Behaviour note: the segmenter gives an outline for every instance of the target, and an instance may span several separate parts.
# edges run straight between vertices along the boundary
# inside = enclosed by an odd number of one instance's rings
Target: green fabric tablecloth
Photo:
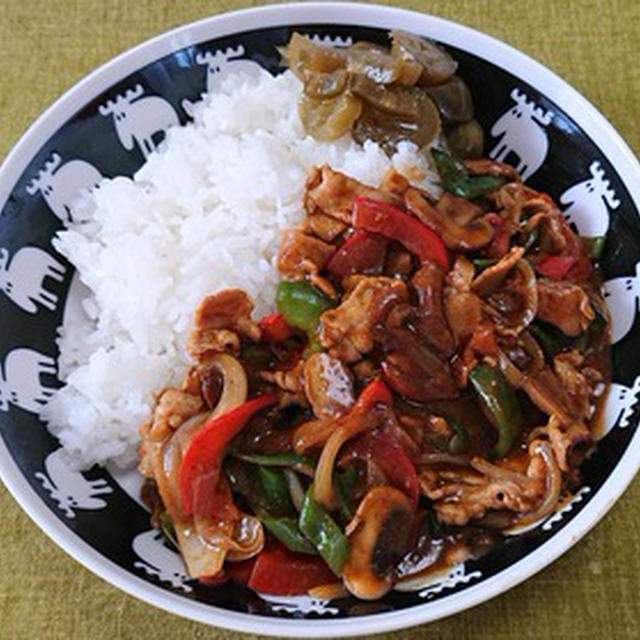
[[[583,541],[547,569],[510,592],[471,610],[430,625],[388,635],[399,638],[467,639],[614,638],[640,638],[640,483],[637,479],[612,511]],[[133,45],[170,28],[220,12],[262,3],[228,0],[0,0],[0,160],[4,157],[30,124],[56,98],[93,68]],[[636,151],[640,154],[640,2],[636,0],[449,0],[404,0],[393,4],[450,18],[496,36],[546,64],[593,101]],[[165,613],[124,594],[87,571],[57,547],[31,522],[0,484],[0,638],[118,639],[123,638],[241,638],[240,634],[218,630]]]

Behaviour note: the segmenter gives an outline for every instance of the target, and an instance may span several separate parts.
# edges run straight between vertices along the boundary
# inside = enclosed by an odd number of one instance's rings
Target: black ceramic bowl
[[[183,27],[141,45],[100,68],[67,93],[36,122],[11,153],[0,171],[0,364],[0,471],[6,484],[30,516],[65,550],[100,576],[136,596],[178,614],[220,626],[262,634],[322,636],[369,633],[413,625],[457,612],[502,592],[546,566],[584,535],[607,511],[633,478],[640,463],[640,450],[635,405],[640,383],[636,354],[640,346],[640,329],[634,325],[639,294],[640,226],[638,217],[640,167],[626,144],[594,107],[554,74],[517,51],[473,30],[434,17],[371,5],[294,4],[228,14]],[[606,428],[595,456],[584,466],[584,485],[566,507],[529,531],[509,538],[503,547],[479,560],[469,561],[416,592],[392,592],[381,601],[364,605],[351,598],[325,604],[305,598],[263,598],[231,584],[206,589],[188,580],[178,555],[161,544],[137,498],[137,476],[96,468],[83,474],[69,470],[59,454],[59,445],[37,418],[41,407],[60,384],[56,378],[56,336],[67,302],[73,267],[52,249],[51,239],[68,216],[68,204],[80,187],[92,185],[101,176],[131,175],[143,164],[150,140],[157,143],[168,121],[187,122],[183,100],[193,101],[244,60],[253,60],[274,74],[280,71],[277,47],[286,43],[293,31],[350,42],[362,39],[385,43],[390,28],[403,29],[441,41],[460,63],[459,72],[472,89],[478,117],[487,134],[487,154],[515,165],[533,188],[550,193],[584,236],[608,235],[602,261],[606,293],[613,317],[613,384],[606,408]],[[143,118],[131,139],[117,136],[118,124],[102,106],[122,95],[129,109],[138,110],[149,96],[157,96],[168,119]],[[345,619],[356,617],[358,622],[345,627]]]

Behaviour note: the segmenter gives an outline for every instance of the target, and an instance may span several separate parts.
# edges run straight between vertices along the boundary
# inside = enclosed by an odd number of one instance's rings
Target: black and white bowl
[[[0,475],[28,514],[65,550],[97,574],[135,596],[180,615],[216,625],[260,634],[322,636],[366,634],[422,623],[455,613],[503,592],[543,568],[574,544],[602,517],[629,484],[640,465],[640,443],[636,406],[640,383],[640,370],[635,355],[640,347],[640,327],[635,324],[640,293],[640,166],[623,140],[593,106],[553,73],[510,47],[466,27],[429,16],[378,6],[340,3],[273,6],[214,17],[164,34],[118,57],[83,80],[40,117],[7,158],[0,171]],[[366,609],[350,598],[326,604],[306,598],[263,598],[230,584],[207,590],[188,580],[178,555],[161,544],[138,500],[136,475],[96,468],[83,474],[67,468],[58,443],[38,420],[38,411],[60,385],[56,377],[56,334],[74,295],[69,296],[73,268],[51,246],[51,238],[67,219],[70,202],[80,189],[94,185],[102,176],[133,175],[171,124],[188,122],[188,105],[232,70],[259,65],[274,73],[279,72],[277,46],[285,44],[294,30],[343,44],[362,39],[385,42],[390,28],[404,29],[442,42],[460,63],[459,71],[473,91],[478,117],[487,134],[487,154],[514,164],[533,187],[551,194],[584,236],[608,235],[602,262],[606,295],[613,317],[613,380],[606,408],[605,431],[595,456],[584,468],[584,486],[563,509],[480,560],[466,562],[417,592],[394,592]],[[345,626],[345,618],[358,618],[356,624]]]

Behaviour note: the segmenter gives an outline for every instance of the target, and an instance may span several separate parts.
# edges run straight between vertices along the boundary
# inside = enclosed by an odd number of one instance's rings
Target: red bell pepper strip
[[[376,273],[381,273],[384,265],[388,240],[383,236],[358,229],[335,252],[330,258],[326,266],[327,271],[339,277],[345,277],[357,273],[371,274]]]
[[[185,515],[197,514],[206,518],[214,515],[221,502],[218,495],[217,486],[223,459],[229,441],[240,432],[252,416],[262,409],[276,402],[277,398],[275,394],[266,394],[248,401],[228,412],[209,421],[192,439],[183,457],[179,473],[179,485],[182,508]]]
[[[565,278],[570,270],[576,262],[576,258],[572,256],[549,256],[544,258],[535,264],[536,271],[542,276],[557,280]]]
[[[420,492],[419,480],[415,467],[401,445],[394,439],[383,433],[367,432],[359,437],[349,446],[345,457],[355,457],[359,459],[369,459],[377,465],[386,477],[390,484],[402,491],[410,498],[416,507]]]
[[[272,549],[265,549],[258,555],[247,586],[260,593],[286,596],[301,595],[306,594],[312,588],[336,582],[336,576],[320,557],[293,552],[279,546]]]
[[[353,408],[345,417],[338,420],[339,424],[355,413],[369,412],[376,404],[386,404],[391,405],[393,402],[393,394],[383,380],[376,378],[367,385],[358,398]]]
[[[292,327],[287,322],[283,314],[279,313],[276,313],[263,317],[258,323],[261,333],[261,340],[268,342],[284,342],[292,335],[293,331]]]
[[[357,197],[354,204],[354,225],[356,229],[361,229],[380,234],[386,237],[399,242],[409,251],[417,256],[421,261],[430,260],[440,265],[447,272],[449,268],[449,259],[447,250],[441,238],[433,231],[417,219],[390,204],[363,197]]]

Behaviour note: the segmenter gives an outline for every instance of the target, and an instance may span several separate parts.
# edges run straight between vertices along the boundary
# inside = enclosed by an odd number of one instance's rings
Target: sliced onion
[[[224,414],[244,403],[247,399],[248,387],[247,377],[244,368],[238,359],[227,353],[217,353],[207,361],[207,365],[217,368],[223,379],[223,386],[218,403],[210,415],[210,419]]]
[[[471,466],[485,476],[494,480],[510,482],[517,485],[522,488],[528,487],[531,483],[531,479],[521,473],[493,464],[482,458],[478,457],[474,457],[471,461]]]
[[[261,552],[264,547],[265,541],[264,529],[260,520],[252,515],[242,514],[241,518],[235,525],[234,537],[229,548],[227,559],[232,562],[247,560],[255,556]]]
[[[292,502],[297,511],[301,511],[305,496],[304,488],[297,474],[292,469],[285,469],[284,472]]]
[[[456,466],[469,466],[471,460],[468,455],[456,455],[442,452],[444,453],[432,453],[422,454],[416,461],[416,465],[433,465],[448,464]]]
[[[514,328],[519,332],[530,324],[536,317],[538,309],[538,297],[536,276],[534,270],[527,260],[521,260],[517,263],[516,268],[520,273],[523,279],[524,288],[526,293],[525,298],[525,310],[522,316],[518,327]]]
[[[226,557],[226,550],[207,544],[196,531],[193,521],[190,519],[184,522],[174,522],[175,529],[180,551],[186,565],[188,573],[192,578],[209,577],[215,576],[222,568]]]
[[[333,473],[338,452],[345,442],[354,436],[378,425],[386,412],[374,409],[365,414],[355,411],[343,418],[341,423],[331,435],[323,447],[316,469],[314,477],[314,498],[328,509],[334,509],[336,502],[333,481]]]
[[[551,416],[555,415],[565,424],[570,424],[573,420],[559,400],[555,396],[554,391],[538,379],[524,376],[522,380],[521,388],[525,391],[533,403],[541,409],[546,414]]]
[[[529,375],[534,375],[540,372],[545,367],[545,358],[544,353],[538,343],[528,331],[524,330],[520,335],[520,339],[524,348],[528,355],[532,357],[532,362],[528,369]]]
[[[328,509],[332,509],[336,506],[335,494],[333,484],[333,472],[337,455],[340,449],[349,437],[345,428],[340,425],[331,435],[324,446],[317,466],[314,478],[314,498]]]
[[[562,475],[552,450],[550,443],[542,440],[537,440],[532,442],[529,448],[530,455],[540,455],[543,459],[547,467],[547,475],[544,499],[535,510],[525,515],[517,521],[517,526],[527,525],[541,520],[554,511],[558,503],[562,488]]]
[[[292,438],[292,443],[295,453],[302,454],[314,447],[322,446],[336,429],[338,424],[333,420],[313,420],[304,423],[295,429]]]
[[[515,366],[504,352],[500,349],[498,349],[498,363],[501,370],[504,374],[510,384],[517,388],[521,388],[525,379],[525,375]]]

